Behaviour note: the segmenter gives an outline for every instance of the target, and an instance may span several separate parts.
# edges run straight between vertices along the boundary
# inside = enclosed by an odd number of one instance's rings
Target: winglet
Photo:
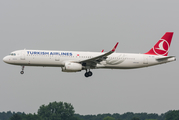
[[[113,49],[110,51],[114,52],[118,45],[118,42],[117,42]]]
[[[103,50],[100,52],[104,52],[104,48]]]

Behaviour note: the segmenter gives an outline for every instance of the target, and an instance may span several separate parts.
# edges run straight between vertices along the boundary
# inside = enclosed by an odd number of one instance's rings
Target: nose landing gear
[[[87,73],[87,69],[85,75],[84,73],[85,77],[90,77],[94,74],[89,70]]]
[[[24,74],[24,66],[22,66],[22,72],[21,70],[20,74]]]

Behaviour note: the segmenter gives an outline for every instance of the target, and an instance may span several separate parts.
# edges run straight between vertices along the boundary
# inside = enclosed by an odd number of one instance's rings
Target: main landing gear
[[[89,77],[93,75],[93,73],[89,70],[87,73],[87,69],[85,75],[84,73],[85,77]]]
[[[21,70],[20,74],[24,74],[24,66],[22,66],[22,72]]]

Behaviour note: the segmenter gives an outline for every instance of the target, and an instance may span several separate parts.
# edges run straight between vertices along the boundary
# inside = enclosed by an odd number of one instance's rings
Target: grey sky
[[[80,0],[32,0],[28,1],[20,0],[12,1],[14,0],[0,0],[0,48],[1,52],[0,57],[1,59],[12,51],[26,48],[27,49],[60,50],[89,51],[101,51],[102,49],[109,50],[115,45],[118,40],[119,44],[116,52],[143,53],[147,52],[162,36],[165,32],[170,31],[174,32],[173,40],[170,49],[169,55],[178,56],[179,32],[179,14],[178,0],[121,0],[88,0],[90,1]],[[178,69],[179,64],[177,61],[161,65],[146,68],[131,70],[92,70],[94,75],[88,79],[84,77],[84,71],[77,73],[65,73],[61,72],[61,68],[25,67],[25,74],[20,76],[21,67],[9,65],[1,61],[0,64],[1,73],[0,88],[0,111],[17,111],[29,113],[37,112],[40,105],[55,101],[61,101],[70,103],[74,106],[76,113],[83,114],[115,113],[134,112],[163,113],[170,110],[179,108],[179,98],[178,94],[179,88],[179,78]]]

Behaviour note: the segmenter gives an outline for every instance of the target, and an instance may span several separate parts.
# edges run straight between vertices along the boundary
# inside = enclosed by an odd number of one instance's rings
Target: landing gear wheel
[[[84,77],[89,77],[88,72],[87,71],[84,75],[86,76]]]
[[[90,71],[88,73],[87,71],[84,75],[86,76],[84,77],[89,77],[93,75],[94,74]]]
[[[88,76],[92,76],[93,73],[90,71],[88,72]]]
[[[22,66],[22,72],[21,70],[20,74],[24,74],[24,66]]]
[[[24,74],[24,71],[19,72],[22,74]]]

